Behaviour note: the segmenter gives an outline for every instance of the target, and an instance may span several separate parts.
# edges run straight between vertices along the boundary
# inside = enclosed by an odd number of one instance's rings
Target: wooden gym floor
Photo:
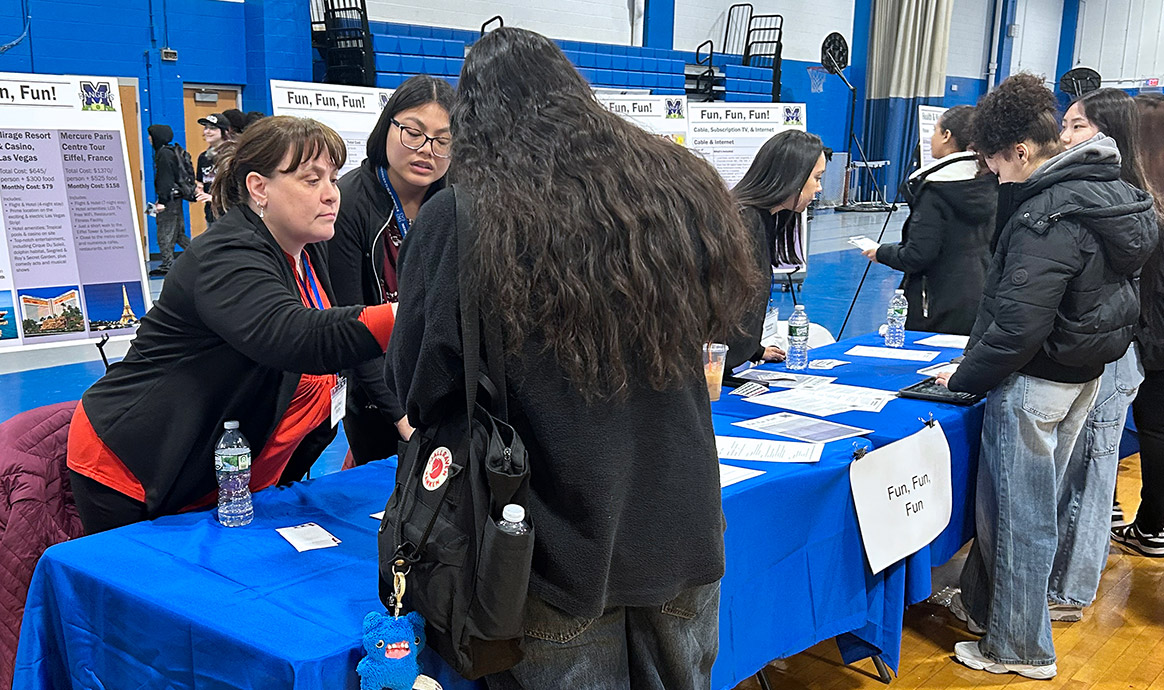
[[[944,608],[926,602],[909,608],[905,613],[900,674],[888,687],[880,682],[870,659],[848,666],[842,664],[835,643],[829,640],[790,658],[771,663],[765,671],[772,687],[791,690],[887,690],[995,688],[1018,686],[1072,690],[1164,690],[1164,559],[1149,559],[1114,545],[1094,604],[1087,609],[1081,623],[1052,623],[1059,675],[1051,681],[1033,681],[1013,674],[996,675],[967,668],[952,660],[954,642],[976,639]],[[1117,495],[1130,521],[1139,502],[1140,468],[1138,454],[1121,461]],[[935,590],[956,582],[965,550],[935,573]],[[737,686],[736,690],[759,690],[759,683],[752,679]]]

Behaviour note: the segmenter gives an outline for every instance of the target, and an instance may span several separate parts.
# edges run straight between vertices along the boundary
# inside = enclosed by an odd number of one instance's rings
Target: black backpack
[[[177,172],[175,186],[175,193],[186,201],[195,201],[197,197],[196,179],[192,159],[189,153],[179,144],[175,143],[170,145],[177,159]]]
[[[488,373],[481,371],[481,325],[477,293],[470,294],[462,281],[460,312],[466,388],[464,411],[457,406],[439,423],[415,431],[410,441],[402,445],[394,489],[378,533],[380,598],[391,612],[398,604],[421,613],[427,621],[427,643],[462,676],[470,680],[509,669],[522,658],[523,619],[533,552],[534,530],[521,537],[501,532],[496,523],[506,503],[529,506],[529,466],[524,444],[507,419],[504,354],[496,328],[486,328],[485,357]],[[469,237],[468,197],[454,188],[460,263],[465,266]],[[396,601],[395,588],[402,576],[405,587],[401,603]]]

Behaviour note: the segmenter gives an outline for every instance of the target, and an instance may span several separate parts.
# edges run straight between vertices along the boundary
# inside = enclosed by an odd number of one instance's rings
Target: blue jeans
[[[985,656],[1000,663],[1046,665],[1055,661],[1047,599],[1048,583],[1057,547],[1057,501],[1059,480],[1070,472],[1075,444],[1096,396],[1098,380],[1083,384],[1058,383],[1022,374],[1012,374],[987,396],[977,480],[976,537],[961,575],[962,597],[972,618],[987,630],[978,647]]]
[[[528,598],[525,624],[524,659],[510,671],[485,677],[489,690],[619,690],[709,690],[711,669],[718,651],[719,581],[709,584],[690,588],[668,603],[654,607],[610,607],[597,618],[583,618],[568,614],[536,597]]]
[[[1067,475],[1062,478],[1058,509],[1059,543],[1049,583],[1048,597],[1051,601],[1085,607],[1094,600],[1109,551],[1112,505],[1119,462],[1119,447],[1128,409],[1144,377],[1135,346],[1131,345],[1122,359],[1107,365],[1099,383],[1098,396],[1075,447]]]

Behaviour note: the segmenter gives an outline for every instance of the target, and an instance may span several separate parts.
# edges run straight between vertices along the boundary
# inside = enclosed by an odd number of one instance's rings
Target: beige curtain
[[[873,32],[870,45],[868,73],[868,99],[894,98],[944,97],[950,27],[954,0],[874,0]]]

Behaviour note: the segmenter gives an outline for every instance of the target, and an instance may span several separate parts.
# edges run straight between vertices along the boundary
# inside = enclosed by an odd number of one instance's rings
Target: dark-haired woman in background
[[[86,391],[69,427],[68,465],[77,506],[86,534],[213,503],[217,491],[212,452],[226,420],[235,420],[252,445],[251,490],[300,478],[336,434],[330,423],[330,398],[338,371],[382,354],[394,324],[392,306],[330,308],[332,296],[323,241],[330,239],[339,202],[336,175],[347,154],[338,133],[313,120],[283,116],[264,119],[246,130],[234,149],[222,152],[212,194],[222,216],[177,259],[153,308],[145,316],[127,355]]]
[[[912,173],[902,189],[911,212],[902,229],[902,241],[898,244],[886,244],[862,252],[866,258],[905,273],[902,284],[909,306],[906,328],[910,330],[968,335],[974,325],[990,255],[990,240],[993,234],[997,204],[997,178],[990,174],[979,174],[977,155],[969,150],[971,121],[975,109],[970,106],[956,106],[944,112],[934,129],[930,144],[935,162]]]
[[[799,217],[820,190],[826,162],[823,144],[817,135],[791,129],[773,136],[758,151],[749,169],[733,190],[745,222],[752,235],[753,255],[762,275],[771,277],[774,266],[803,263],[803,249],[800,245]],[[751,301],[745,320],[743,336],[729,340],[728,367],[733,368],[747,361],[783,361],[786,353],[775,345],[763,346],[761,341],[770,284],[766,284]]]
[[[450,152],[449,114],[455,94],[447,81],[420,74],[407,80],[394,92],[367,141],[367,156],[360,167],[345,174],[339,183],[343,201],[335,222],[335,237],[328,243],[330,276],[338,305],[377,305],[397,302],[397,259],[399,248],[423,202],[444,187]],[[386,377],[382,360],[371,360],[348,372],[348,410],[343,423],[354,466],[396,454],[398,439],[408,439],[410,432],[403,408]]]
[[[1157,230],[1150,196],[1120,180],[1120,155],[1114,140],[1103,136],[1066,151],[1060,141],[1056,99],[1039,77],[1024,73],[1010,77],[979,101],[971,129],[974,146],[1001,182],[999,212],[1002,227],[992,242],[994,249],[977,317],[963,361],[952,375],[937,376],[952,390],[987,394],[977,478],[976,536],[961,574],[962,592],[951,599],[950,610],[983,638],[955,644],[955,657],[970,668],[1046,680],[1057,674],[1047,601],[1048,583],[1057,550],[1058,502],[1063,477],[1073,472],[1073,449],[1091,408],[1105,364],[1123,357],[1132,338],[1140,307],[1132,280],[1155,246]]]
[[[1059,545],[1049,583],[1050,616],[1052,620],[1076,621],[1082,618],[1084,608],[1094,601],[1108,556],[1112,523],[1118,519],[1122,523],[1122,512],[1113,501],[1119,461],[1119,448],[1128,409],[1143,379],[1137,348],[1133,342],[1118,360],[1107,364],[1100,379],[1097,397],[1075,446],[1071,472],[1063,477],[1059,503]],[[1139,115],[1132,97],[1120,89],[1104,88],[1089,93],[1070,104],[1062,122],[1061,142],[1071,150],[1104,136],[1114,139],[1120,154],[1121,180],[1147,191],[1139,153]]]
[[[761,282],[737,205],[712,167],[683,148],[627,122],[598,104],[589,85],[552,41],[529,31],[506,27],[486,33],[463,63],[453,115],[456,194],[446,189],[424,205],[400,255],[401,312],[388,357],[411,424],[423,429],[465,404],[458,306],[461,280],[481,296],[482,319],[500,328],[509,354],[507,369],[509,422],[519,431],[529,452],[531,476],[529,515],[536,530],[522,661],[510,671],[486,678],[491,689],[613,688],[707,690],[718,641],[718,582],[725,568],[718,464],[700,345],[732,334]],[[475,238],[471,257],[458,256],[456,204],[469,204]]]
[[[1164,241],[1161,241],[1144,268],[1141,277],[1141,313],[1137,341],[1145,376],[1133,405],[1133,413],[1139,437],[1142,477],[1141,502],[1133,523],[1113,529],[1113,539],[1146,557],[1164,557]],[[1139,94],[1134,98],[1140,114],[1140,145],[1141,159],[1146,181],[1156,197],[1157,211],[1164,230],[1164,94]]]

